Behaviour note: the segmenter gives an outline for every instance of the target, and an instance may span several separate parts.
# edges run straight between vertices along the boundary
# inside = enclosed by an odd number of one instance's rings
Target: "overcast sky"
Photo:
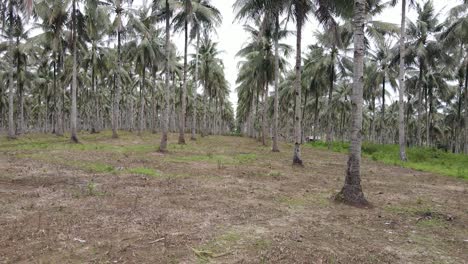
[[[213,36],[214,41],[219,42],[218,46],[223,52],[221,56],[225,65],[226,75],[229,82],[231,91],[230,98],[235,107],[237,104],[237,95],[235,89],[236,87],[235,82],[238,70],[237,65],[240,59],[235,56],[249,37],[243,30],[243,24],[233,20],[235,16],[232,6],[236,0],[211,0],[212,4],[219,9],[223,17],[223,22],[221,27],[217,29],[217,36]],[[303,37],[303,48],[314,43],[313,32],[320,28],[315,20],[311,17],[304,28]],[[374,18],[376,20],[394,23],[400,25],[401,6],[396,7],[388,9],[378,17]],[[443,21],[449,9],[461,2],[458,0],[433,0],[436,11],[440,13],[439,19]],[[179,35],[174,36],[174,40],[178,46],[179,52],[183,52],[183,38],[180,33]],[[286,42],[295,48],[295,36],[290,36]],[[410,10],[408,14],[409,19],[414,20],[416,17],[414,10]],[[294,55],[289,60],[292,66],[294,63]],[[290,30],[294,30],[294,24],[290,23]],[[136,4],[142,0],[133,2]],[[424,1],[418,0],[419,4]],[[188,52],[194,52],[192,49]]]

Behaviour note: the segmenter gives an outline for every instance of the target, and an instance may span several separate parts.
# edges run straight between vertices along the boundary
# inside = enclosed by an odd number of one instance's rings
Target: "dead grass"
[[[374,205],[374,209],[359,209],[331,202],[330,198],[342,186],[346,155],[308,148],[303,149],[304,168],[291,167],[291,145],[281,144],[281,153],[274,153],[254,140],[246,138],[211,136],[181,146],[176,144],[176,134],[170,137],[169,154],[157,153],[159,136],[150,134],[139,136],[123,132],[117,140],[111,139],[109,131],[94,135],[80,134],[81,144],[73,145],[65,138],[41,135],[28,135],[16,141],[0,140],[0,263],[292,263],[466,263],[468,259],[468,183],[462,180],[385,165],[368,160],[363,163],[363,187],[367,197]]]

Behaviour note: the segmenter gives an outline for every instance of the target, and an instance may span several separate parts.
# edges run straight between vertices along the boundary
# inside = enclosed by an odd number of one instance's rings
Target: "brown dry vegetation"
[[[274,153],[254,140],[245,138],[210,136],[184,146],[175,145],[176,135],[171,135],[168,155],[156,153],[159,135],[145,134],[141,137],[123,133],[120,139],[112,140],[108,132],[97,135],[81,134],[82,144],[72,145],[67,140],[50,136],[27,136],[17,141],[0,141],[0,262],[7,263],[468,263],[468,181],[384,165],[368,160],[363,161],[363,187],[374,208],[360,209],[334,203],[330,199],[343,185],[346,155],[303,147],[304,168],[291,167],[292,146],[283,144],[281,153]]]

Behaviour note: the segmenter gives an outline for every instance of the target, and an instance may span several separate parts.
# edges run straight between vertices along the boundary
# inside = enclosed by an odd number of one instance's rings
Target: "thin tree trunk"
[[[73,61],[72,84],[72,94],[71,96],[72,98],[70,123],[71,129],[71,139],[73,143],[78,143],[77,130],[77,69],[76,46],[76,2],[77,1],[73,0],[72,17],[73,15],[73,34],[72,38],[73,44]]]
[[[331,150],[332,146],[333,136],[332,115],[332,109],[331,109],[333,90],[334,90],[335,68],[335,51],[336,53],[335,47],[332,48],[331,59],[330,71],[329,82],[329,89],[328,98],[327,109],[328,113],[327,128],[326,142],[327,142],[328,149]]]
[[[468,154],[468,50],[467,53],[467,58],[465,64],[466,64],[465,68],[465,97],[464,95],[465,103],[465,133],[464,152],[466,154]]]
[[[315,87],[315,105],[314,122],[313,138],[314,142],[317,138],[317,131],[319,124],[319,88],[317,87]]]
[[[265,83],[264,93],[262,115],[262,145],[264,146],[268,145],[266,144],[267,130],[267,118],[268,100],[268,92],[269,92],[268,82]]]
[[[419,72],[419,77],[417,81],[417,90],[418,94],[417,117],[418,115],[417,124],[417,141],[419,146],[423,146],[422,139],[422,125],[421,121],[423,117],[422,118],[423,98],[422,79],[422,74],[423,76],[422,69],[422,64],[421,66],[422,61],[420,61]]]
[[[405,118],[404,115],[405,109],[404,99],[405,89],[405,60],[404,55],[405,57],[406,27],[406,0],[402,0],[402,16],[401,21],[400,44],[399,42],[400,48],[400,53],[399,86],[399,117],[398,121],[399,127],[399,152],[401,161],[407,161],[406,150]]]
[[[352,110],[351,115],[352,122],[351,133],[351,143],[347,169],[345,183],[341,191],[336,198],[339,200],[349,204],[360,206],[369,204],[362,193],[360,169],[361,158],[362,130],[363,114],[362,116],[363,98],[364,58],[365,51],[364,38],[364,32],[366,12],[366,0],[354,0],[354,59],[353,82]]]
[[[157,84],[156,77],[156,69],[153,69],[152,78],[153,83],[151,93],[151,100],[152,112],[152,116],[151,120],[152,132],[154,134],[156,134],[157,130],[157,117],[158,119],[157,111],[157,100],[155,96],[156,84]]]
[[[279,152],[278,141],[278,127],[279,119],[278,121],[279,111],[279,77],[280,73],[279,64],[279,45],[278,41],[279,37],[279,15],[275,13],[275,33],[274,37],[275,51],[275,72],[274,89],[275,89],[274,108],[273,132],[272,141],[272,152]]]
[[[144,66],[143,67],[142,74],[142,78],[140,92],[140,105],[139,124],[139,129],[138,133],[140,136],[145,128],[145,119],[144,115],[145,109],[145,99],[144,95],[145,91],[145,76],[146,70]]]
[[[197,93],[199,81],[199,64],[198,66],[199,60],[199,50],[200,38],[199,33],[197,28],[196,36],[197,35],[196,51],[195,72],[194,80],[193,97],[192,108],[193,106],[192,117],[192,125],[191,136],[191,140],[196,140],[196,136],[197,112]]]
[[[15,139],[16,137],[15,132],[14,113],[14,94],[13,75],[13,70],[11,70],[9,74],[9,98],[8,102],[9,106],[8,115],[8,138],[11,139]]]
[[[186,108],[187,78],[187,72],[188,68],[187,67],[188,45],[188,22],[186,18],[184,28],[185,28],[184,47],[184,66],[183,81],[181,99],[181,106],[179,118],[179,138],[178,143],[181,144],[185,144],[185,128]]]
[[[60,79],[60,72],[62,64],[63,59],[61,54],[59,54],[58,71],[58,94],[54,95],[59,98],[58,102],[57,103],[57,114],[56,131],[56,135],[59,136],[63,136],[63,105],[64,97],[63,92],[64,94],[65,90],[62,86],[62,83]]]
[[[380,134],[380,138],[381,144],[385,144],[384,130],[385,118],[385,97],[386,91],[385,86],[386,78],[385,74],[385,70],[384,68],[384,73],[382,85],[382,106],[381,119]]]
[[[170,15],[169,4],[168,0],[166,0],[166,22],[165,29],[166,33],[165,50],[165,80],[164,103],[164,107],[162,125],[162,135],[159,150],[161,152],[167,152],[168,130],[168,126],[169,120],[168,116],[169,112],[169,93],[170,85],[169,78],[170,80],[169,66],[170,48],[169,50],[170,42]]]
[[[249,115],[250,116],[249,125],[249,137],[254,138],[255,136],[255,110],[254,112],[255,106],[255,97],[253,93],[252,94],[251,99],[251,103]]]
[[[120,78],[121,64],[121,33],[120,24],[117,30],[117,72],[115,75],[115,89],[113,106],[112,113],[112,138],[116,139],[118,136],[117,130],[119,129],[119,123],[120,111],[119,107],[121,90]],[[117,16],[121,16],[120,11],[119,10],[117,15]],[[120,5],[120,1],[119,4],[118,9],[120,10],[121,9]]]
[[[295,114],[294,123],[295,131],[294,140],[295,140],[293,156],[293,165],[298,165],[303,166],[303,162],[301,158],[301,151],[300,147],[302,139],[301,134],[301,88],[301,58],[301,52],[302,30],[302,24],[303,20],[299,14],[296,23],[297,32],[296,35],[296,60],[295,71],[296,77],[294,87],[295,85]]]

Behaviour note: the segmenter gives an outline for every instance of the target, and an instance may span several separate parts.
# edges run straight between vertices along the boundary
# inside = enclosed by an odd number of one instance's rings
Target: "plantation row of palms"
[[[140,133],[146,129],[163,132],[160,150],[165,151],[167,146],[167,131],[180,132],[179,143],[184,143],[187,128],[192,129],[191,138],[195,139],[197,129],[203,135],[211,133],[221,133],[229,131],[234,124],[233,108],[228,99],[229,91],[218,46],[209,39],[216,26],[221,23],[221,16],[218,10],[207,1],[154,1],[151,5],[132,7],[132,1],[109,0],[69,1],[52,0],[28,1],[11,0],[1,3],[0,10],[2,15],[1,74],[1,95],[0,108],[2,127],[8,127],[8,137],[13,138],[27,131],[38,130],[62,136],[66,129],[70,129],[73,141],[78,142],[77,130],[88,130],[94,133],[106,128],[112,128],[113,137],[118,137],[118,129],[136,130]],[[170,37],[179,30],[185,34],[185,51],[179,54]],[[195,54],[188,54],[188,47],[193,39],[196,50]],[[29,13],[24,9],[27,5],[31,6]],[[204,91],[199,94],[200,87]]]
[[[265,139],[271,134],[273,151],[279,151],[277,143],[279,137],[295,142],[293,164],[302,165],[300,147],[305,137],[325,138],[330,147],[333,139],[350,140],[351,144],[345,185],[337,197],[351,203],[366,204],[360,185],[360,159],[362,139],[383,143],[398,143],[400,147],[400,159],[406,161],[406,145],[444,146],[455,152],[468,152],[468,51],[467,46],[468,20],[467,16],[468,4],[465,0],[452,9],[445,21],[440,21],[431,1],[401,1],[402,12],[401,25],[396,25],[372,19],[390,5],[396,5],[398,1],[383,2],[378,0],[356,1],[314,1],[304,0],[274,1],[236,0],[237,19],[247,21],[256,26],[245,26],[245,30],[251,35],[250,40],[238,54],[242,59],[237,85],[239,101],[237,111],[237,123],[243,134],[258,138],[266,145]],[[322,25],[314,33],[317,42],[302,53],[302,28],[309,16],[313,16]],[[293,70],[288,70],[287,59],[292,48],[280,41],[288,35],[286,23],[291,21],[296,24],[296,58]],[[406,21],[407,7],[415,8],[418,16],[416,21]],[[388,104],[384,99],[392,97],[392,92],[398,95],[398,101]],[[274,86],[274,92],[270,94],[269,85]]]
[[[119,129],[162,131],[160,150],[166,152],[168,131],[179,132],[179,144],[185,144],[185,132],[190,128],[192,140],[199,131],[202,135],[228,133],[236,126],[243,134],[259,138],[266,146],[268,137],[272,137],[272,151],[279,151],[278,139],[294,141],[293,164],[302,166],[301,147],[305,137],[324,138],[330,143],[334,140],[349,140],[351,144],[345,183],[337,198],[353,204],[367,204],[360,183],[361,144],[363,139],[384,143],[399,142],[401,159],[406,160],[406,145],[446,145],[455,152],[468,152],[468,97],[467,0],[461,1],[445,21],[440,21],[430,1],[400,1],[403,13],[401,26],[372,20],[389,5],[379,0],[339,0],[333,1],[311,0],[237,0],[234,6],[237,20],[250,24],[244,28],[251,36],[248,43],[237,53],[241,60],[237,82],[238,104],[235,122],[233,108],[228,99],[229,90],[219,49],[210,39],[221,20],[221,13],[206,0],[153,0],[150,6],[132,7],[132,1],[108,0],[66,0],[8,0],[0,3],[2,37],[0,71],[1,89],[0,114],[11,139],[29,130],[40,130],[62,136],[68,128],[73,142],[78,142],[77,130],[88,130],[93,133],[112,127],[113,137],[117,139]],[[313,17],[321,24],[314,33],[318,42],[302,50],[302,38],[304,23]],[[184,34],[184,52],[180,56],[171,38],[176,30]],[[292,33],[287,30],[289,22],[295,25],[296,48],[283,44],[283,39]],[[418,19],[407,23],[405,15],[408,7],[417,9]],[[287,58],[295,51],[295,64],[291,72]],[[385,100],[398,93],[398,102],[388,104]],[[193,44],[196,53],[188,55],[189,41]]]
[[[251,36],[250,40],[238,54],[242,59],[237,89],[239,97],[237,112],[238,124],[244,134],[258,138],[265,144],[271,129],[274,141],[279,136],[285,139],[301,141],[310,136],[314,139],[323,139],[330,143],[334,140],[349,140],[351,131],[349,127],[352,121],[353,64],[352,49],[354,31],[352,17],[336,5],[329,7],[304,1],[308,6],[300,8],[305,14],[296,14],[293,6],[284,6],[274,7],[267,0],[256,6],[255,1],[239,0],[237,4],[239,19],[249,18],[254,26],[244,26]],[[468,54],[467,43],[468,21],[467,17],[468,5],[462,2],[449,12],[446,20],[441,20],[431,0],[418,2],[411,1],[409,7],[414,8],[417,14],[416,19],[399,25],[373,20],[373,18],[394,3],[379,1],[367,1],[367,7],[364,33],[365,51],[363,89],[363,135],[366,140],[385,144],[402,142],[402,160],[406,159],[404,145],[433,146],[443,147],[457,153],[468,152],[468,134],[467,130],[468,104],[466,93],[468,77]],[[317,43],[307,47],[302,55],[297,47],[296,70],[288,70],[287,60],[293,48],[281,42],[289,33],[284,24],[293,17],[298,24],[310,11],[323,25],[313,33]],[[399,43],[401,32],[405,32],[402,50]],[[398,100],[387,102],[387,98],[395,98],[398,94],[403,97]],[[270,95],[268,86],[274,86],[275,91]],[[299,136],[294,128],[295,124],[300,127]],[[300,28],[297,37],[300,44]],[[278,148],[273,141],[273,150]],[[401,4],[406,9],[406,2]],[[296,86],[296,90],[289,89]],[[280,23],[283,18],[286,22]]]

